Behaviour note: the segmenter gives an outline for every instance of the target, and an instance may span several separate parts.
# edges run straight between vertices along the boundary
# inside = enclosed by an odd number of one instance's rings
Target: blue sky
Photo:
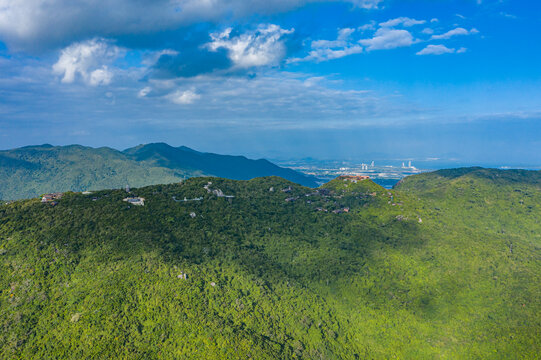
[[[370,157],[393,159],[452,159],[460,163],[517,166],[541,166],[541,5],[531,1],[499,0],[393,0],[310,1],[306,0],[155,0],[98,0],[90,2],[63,0],[0,0],[0,149],[6,149],[32,144],[81,144],[122,149],[142,143],[161,141],[174,145],[186,145],[199,150],[280,159],[308,158],[366,160]]]

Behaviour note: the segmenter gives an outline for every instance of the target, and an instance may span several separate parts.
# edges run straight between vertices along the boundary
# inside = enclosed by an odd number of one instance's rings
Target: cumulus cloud
[[[176,104],[182,105],[186,105],[191,104],[198,100],[201,96],[198,94],[193,90],[178,90],[166,96],[170,101]]]
[[[467,35],[480,33],[477,29],[473,28],[469,31],[463,28],[459,27],[442,34],[437,35],[433,35],[431,38],[432,40],[437,39],[448,39],[454,36],[461,35]]]
[[[95,70],[91,72],[88,81],[88,83],[93,86],[103,85],[107,85],[110,84],[111,80],[112,80],[113,74],[110,70],[108,70],[107,66],[103,66],[102,68],[98,69]]]
[[[355,6],[366,9],[376,9],[380,6],[378,5],[384,1],[382,0],[351,0],[349,1],[355,5]]]
[[[409,31],[401,29],[400,30],[383,27],[378,29],[372,38],[359,40],[359,43],[367,47],[367,50],[371,50],[390,49],[401,47],[406,47],[412,45],[414,42],[413,36]]]
[[[415,54],[418,55],[440,55],[454,53],[462,53],[466,52],[467,49],[462,47],[457,50],[453,48],[449,48],[443,45],[429,45]]]
[[[294,32],[294,29],[282,29],[279,25],[270,24],[259,26],[257,30],[244,33],[237,36],[232,36],[232,29],[228,28],[222,32],[210,34],[212,41],[206,45],[211,51],[216,51],[220,49],[226,49],[229,58],[237,68],[246,68],[264,66],[273,66],[279,64],[286,54],[286,48],[283,40],[283,36]]]
[[[361,31],[362,32],[370,30],[375,30],[376,26],[376,22],[374,21],[372,21],[368,23],[358,27],[357,30]]]
[[[352,28],[343,28],[338,31],[337,40],[317,40],[312,42],[311,45],[312,48],[326,48],[341,47],[345,47],[349,38],[356,30]]]
[[[152,88],[148,86],[146,86],[138,92],[138,97],[142,98],[145,97],[152,92]]]
[[[303,58],[295,58],[290,61],[291,62],[314,60],[319,62],[341,58],[349,55],[361,53],[363,49],[360,45],[349,45],[339,49],[327,48],[318,48],[311,51],[307,57]]]
[[[426,20],[418,20],[405,17],[400,17],[380,23],[378,29],[373,33],[371,38],[360,39],[354,40],[350,38],[354,35],[360,35],[376,28],[375,21],[356,28],[344,28],[339,30],[335,40],[315,40],[311,42],[310,49],[308,56],[288,59],[288,63],[313,60],[317,62],[331,60],[354,54],[362,53],[363,51],[384,50],[410,46],[418,41],[414,37],[410,31],[403,29],[396,29],[397,26],[409,27],[426,23]],[[423,32],[425,33],[431,29],[426,28]]]
[[[150,1],[132,0],[102,0],[84,1],[62,0],[0,0],[0,38],[14,48],[26,50],[46,49],[61,46],[90,37],[115,37],[130,34],[146,34],[179,28],[202,22],[219,22],[224,19],[239,18],[253,14],[267,14],[290,10],[318,0],[157,0]],[[341,0],[363,9],[376,9],[383,0]]]
[[[410,27],[416,25],[420,25],[426,23],[426,21],[424,20],[418,20],[406,17],[398,17],[400,18],[391,19],[387,21],[380,23],[380,27],[394,27],[399,26]]]
[[[53,66],[53,72],[58,75],[62,76],[61,82],[66,83],[73,83],[79,77],[86,83],[93,86],[104,85],[109,85],[113,77],[113,73],[108,66],[121,55],[123,51],[118,47],[103,39],[93,39],[83,42],[75,43],[62,50],[59,59]]]
[[[290,63],[294,62],[314,60],[319,62],[324,61],[331,60],[354,54],[361,53],[364,49],[359,45],[351,42],[349,38],[356,30],[352,28],[343,28],[338,31],[337,40],[316,40],[311,42],[311,50],[307,56],[303,58],[297,58],[289,59]]]

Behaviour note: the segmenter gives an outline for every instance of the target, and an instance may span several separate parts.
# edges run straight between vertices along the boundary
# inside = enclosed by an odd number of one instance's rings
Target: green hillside
[[[265,160],[251,160],[241,156],[231,156],[197,152],[186,147],[175,148],[163,143],[136,146],[121,152],[107,147],[97,148],[86,147],[78,145],[62,146],[45,145],[24,147],[0,152],[0,199],[17,199],[35,197],[48,192],[94,190],[108,188],[122,188],[128,184],[133,187],[177,182],[188,177],[207,175],[243,180],[264,176],[279,176],[307,186],[316,186],[315,179],[292,170],[280,167]]]
[[[89,195],[67,192],[55,207],[32,198],[0,206],[0,358],[269,359],[537,359],[541,349],[541,186],[540,172],[476,169],[451,170],[411,176],[389,192],[368,179],[354,183],[337,179],[315,190],[273,176],[242,181],[203,177],[174,184],[149,186],[132,190],[132,195],[145,198],[145,206],[132,206],[121,200],[128,195],[122,190],[101,190]]]

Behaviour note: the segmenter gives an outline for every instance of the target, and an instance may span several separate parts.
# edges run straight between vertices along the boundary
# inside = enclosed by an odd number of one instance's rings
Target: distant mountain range
[[[78,145],[60,146],[45,145],[24,147],[0,152],[0,199],[9,200],[34,197],[46,192],[63,191],[76,191],[123,187],[127,185],[134,187],[177,182],[183,179],[196,176],[215,176],[238,180],[245,180],[265,176],[278,176],[302,185],[312,187],[317,186],[316,179],[293,170],[280,167],[264,159],[252,160],[242,156],[233,156],[199,152],[184,146],[174,147],[164,143],[150,143],[120,151],[107,147],[95,148]]]

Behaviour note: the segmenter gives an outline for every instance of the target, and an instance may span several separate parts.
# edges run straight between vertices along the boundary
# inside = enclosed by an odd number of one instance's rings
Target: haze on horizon
[[[325,159],[350,159],[358,157],[405,158],[455,160],[466,165],[484,164],[532,167],[541,165],[541,31],[541,6],[537,2],[502,0],[427,1],[369,0],[319,1],[299,0],[231,1],[165,0],[151,1],[123,0],[99,0],[84,3],[65,0],[0,0],[0,150],[34,144],[106,146],[122,149],[142,143],[166,142],[174,146],[184,145],[203,151],[280,159],[311,157]]]

